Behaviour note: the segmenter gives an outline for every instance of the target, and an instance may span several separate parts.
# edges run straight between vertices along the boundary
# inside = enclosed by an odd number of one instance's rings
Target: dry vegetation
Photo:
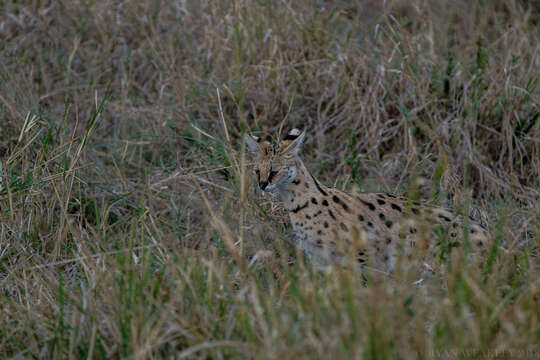
[[[473,358],[527,359],[540,357],[540,200],[540,46],[540,8],[533,2],[512,0],[328,1],[88,1],[6,0],[0,4],[0,358],[291,358],[438,359]],[[485,264],[448,263],[448,271],[418,286],[406,273],[367,283],[355,271],[316,272],[288,241],[292,238],[286,215],[270,196],[257,192],[241,149],[244,131],[276,131],[284,120],[285,128],[302,121],[310,130],[303,157],[311,170],[328,185],[405,193],[454,207],[490,224],[497,240]],[[415,187],[418,175],[428,179],[427,187]]]

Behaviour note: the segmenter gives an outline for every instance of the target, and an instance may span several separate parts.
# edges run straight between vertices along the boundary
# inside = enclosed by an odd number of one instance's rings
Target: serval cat
[[[491,241],[489,233],[484,226],[469,218],[464,225],[465,218],[441,207],[429,206],[387,193],[348,193],[323,185],[308,170],[298,155],[306,133],[300,128],[293,128],[278,144],[272,145],[270,136],[264,139],[251,135],[246,135],[245,139],[248,150],[255,158],[255,171],[261,191],[278,191],[289,216],[298,244],[316,267],[323,267],[332,264],[344,264],[347,259],[359,262],[363,268],[373,268],[388,273],[393,271],[399,259],[410,260],[415,257],[421,261],[423,272],[431,270],[443,252],[450,253],[452,248],[461,246],[461,238],[467,237],[473,254],[485,254]]]

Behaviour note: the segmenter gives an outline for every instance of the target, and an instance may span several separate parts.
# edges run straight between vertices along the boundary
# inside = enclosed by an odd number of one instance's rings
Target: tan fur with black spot
[[[446,209],[413,202],[406,198],[384,193],[366,193],[360,192],[346,193],[337,189],[327,187],[318,181],[308,170],[298,155],[306,132],[295,127],[277,144],[246,134],[246,142],[250,151],[255,157],[255,170],[260,188],[265,191],[277,191],[287,211],[299,245],[315,265],[344,264],[349,260],[357,261],[364,267],[390,272],[395,269],[397,259],[403,259],[402,264],[416,258],[427,268],[433,268],[445,251],[450,252],[461,245],[465,228],[474,254],[485,254],[491,242],[491,237],[485,227],[470,219],[466,225],[463,218]]]

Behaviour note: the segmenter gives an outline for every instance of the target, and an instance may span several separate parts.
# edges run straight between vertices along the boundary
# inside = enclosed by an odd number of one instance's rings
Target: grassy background
[[[533,2],[512,0],[366,1],[90,1],[4,1],[0,6],[0,358],[247,358],[360,358],[371,359],[540,358],[540,262],[538,252],[540,221],[540,47],[540,7]],[[498,240],[486,262],[477,267],[465,262],[448,263],[448,271],[435,277],[433,284],[413,285],[415,279],[404,273],[365,286],[355,271],[316,272],[289,242],[292,238],[286,215],[272,196],[257,191],[241,147],[244,131],[277,131],[283,120],[286,129],[301,121],[310,129],[303,154],[309,169],[328,185],[405,193],[459,209],[489,224]],[[428,179],[418,187],[416,178]]]

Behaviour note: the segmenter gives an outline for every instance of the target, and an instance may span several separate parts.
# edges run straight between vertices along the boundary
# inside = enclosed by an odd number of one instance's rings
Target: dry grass
[[[292,358],[439,359],[472,358],[529,359],[540,357],[540,262],[538,254],[540,222],[540,55],[540,8],[532,2],[512,0],[468,1],[269,1],[27,1],[2,1],[0,11],[0,358]],[[486,264],[453,263],[429,284],[417,286],[404,273],[364,285],[360,275],[350,271],[316,272],[288,242],[291,236],[286,216],[270,196],[256,192],[240,141],[244,131],[276,131],[284,118],[286,127],[302,121],[311,131],[303,155],[310,169],[329,185],[414,194],[455,208],[489,222],[498,240]],[[429,179],[426,189],[413,186],[418,175]]]

